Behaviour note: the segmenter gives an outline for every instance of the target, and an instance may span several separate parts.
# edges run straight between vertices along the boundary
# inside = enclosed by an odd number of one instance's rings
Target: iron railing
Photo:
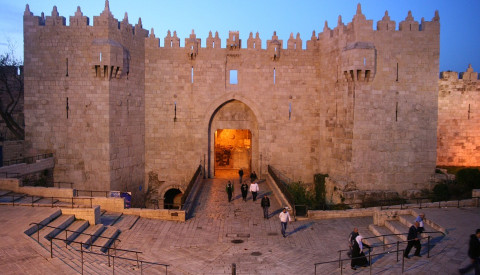
[[[49,205],[53,208],[54,206],[59,207],[67,207],[74,208],[75,203],[73,202],[80,200],[90,200],[90,209],[93,205],[93,197],[84,197],[80,198],[72,197],[48,197],[32,196],[24,194],[14,194],[16,193],[10,194],[13,192],[8,192],[0,197],[11,197],[11,201],[4,202],[0,202],[4,204],[10,204],[10,202],[12,206],[15,206],[16,201],[25,198],[31,197],[31,203],[29,200],[28,204],[33,207],[34,207],[37,202],[43,199],[49,200],[50,201]],[[17,205],[24,205],[28,202],[23,202],[21,203],[17,203]],[[62,205],[56,203],[60,203],[58,202],[69,203]],[[48,203],[42,203],[42,205],[46,205]],[[40,205],[40,203],[37,204]]]
[[[272,166],[268,165],[268,172],[273,179],[276,185],[293,208],[293,213],[294,217],[296,215],[295,210],[295,203],[294,199],[292,195],[289,191],[287,187],[287,183],[283,180],[279,178],[275,172],[275,170]]]
[[[29,164],[33,163],[38,160],[49,158],[53,157],[53,153],[48,153],[46,154],[41,154],[34,156],[27,157],[16,159],[11,160],[3,161],[3,166],[7,166],[15,164],[24,163]]]

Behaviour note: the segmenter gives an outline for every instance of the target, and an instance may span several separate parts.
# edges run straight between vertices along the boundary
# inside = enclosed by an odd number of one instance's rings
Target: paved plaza
[[[232,263],[236,268],[236,274],[314,274],[315,268],[314,263],[338,259],[338,250],[347,248],[347,237],[354,226],[358,227],[361,234],[367,237],[373,236],[367,226],[373,222],[373,217],[318,220],[302,220],[293,222],[287,227],[288,235],[286,239],[281,236],[278,216],[281,206],[265,182],[261,182],[259,198],[267,192],[271,197],[270,219],[264,219],[259,199],[253,203],[250,193],[246,202],[242,201],[238,180],[235,180],[235,191],[234,200],[229,204],[225,190],[226,179],[209,179],[204,182],[193,216],[184,223],[140,218],[135,224],[129,218],[129,224],[117,223],[122,229],[119,248],[143,251],[142,259],[155,262],[169,264],[168,274],[232,274]],[[0,269],[2,274],[76,274],[80,273],[57,258],[50,259],[48,250],[40,246],[30,237],[22,233],[29,227],[29,223],[49,215],[57,209],[42,207],[22,207],[0,206]],[[468,263],[467,254],[469,236],[476,228],[480,228],[480,211],[476,208],[421,209],[427,217],[448,230],[448,234],[444,237],[436,240],[428,258],[425,249],[421,249],[423,257],[405,260],[404,274],[457,274],[456,269]],[[384,256],[373,258],[372,274],[401,274],[402,262],[397,263],[395,254],[388,254]],[[370,268],[362,268],[355,271],[350,269],[349,261],[345,261],[341,271],[337,263],[327,264],[317,266],[317,274],[370,274]],[[147,265],[143,274],[165,274],[165,269]],[[130,274],[141,274],[138,269],[132,268]],[[383,249],[377,248],[371,253],[381,253]],[[123,274],[119,269],[118,274]]]

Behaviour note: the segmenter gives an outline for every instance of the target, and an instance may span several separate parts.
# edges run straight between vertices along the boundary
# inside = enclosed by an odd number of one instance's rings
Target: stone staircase
[[[50,254],[51,250],[53,253],[53,257],[58,259],[71,268],[74,273],[85,274],[112,274],[113,269],[116,274],[129,274],[136,273],[140,274],[140,270],[136,265],[137,261],[108,257],[109,254],[131,259],[136,259],[135,253],[111,249],[121,232],[116,226],[102,224],[90,225],[87,221],[81,220],[76,220],[73,215],[63,215],[60,209],[53,214],[32,224],[24,233],[29,236]],[[125,228],[132,225],[136,221],[135,216],[123,219],[122,227]],[[114,214],[107,213],[107,216],[113,216]],[[51,243],[50,238],[54,238]],[[114,268],[112,262],[115,261]],[[83,259],[83,268],[82,265],[82,257]]]
[[[403,256],[404,255],[400,254],[398,260],[400,261],[396,262],[397,241],[399,250],[405,249],[406,246],[407,234],[410,227],[414,222],[417,216],[415,212],[411,214],[403,214],[397,215],[385,220],[384,225],[382,226],[371,224],[368,226],[369,232],[366,234],[361,234],[366,238],[364,242],[373,247],[372,254],[373,255],[381,253],[389,253],[384,255],[372,256],[373,268],[384,268],[401,271]],[[423,233],[421,243],[422,247],[421,252],[422,256],[421,261],[428,261],[427,256],[427,252],[428,236],[430,236],[430,254],[432,254],[432,250],[437,246],[441,246],[441,242],[444,237],[444,235],[437,233]],[[446,230],[432,221],[427,219],[424,223],[425,232],[441,232],[445,234]],[[416,260],[406,260],[405,267],[414,264]],[[403,234],[401,235],[388,235],[390,234]],[[374,236],[377,238],[370,238],[370,236]]]

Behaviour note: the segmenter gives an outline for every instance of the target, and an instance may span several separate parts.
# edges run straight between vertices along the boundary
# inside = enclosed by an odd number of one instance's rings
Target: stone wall
[[[140,21],[134,27],[128,23],[127,16],[120,22],[111,15],[107,0],[105,8],[89,27],[89,19],[78,9],[66,27],[66,19],[53,10],[50,17],[34,17],[27,6],[24,17],[25,41],[25,114],[28,149],[40,153],[53,151],[56,157],[55,180],[72,182],[87,189],[132,191],[134,199],[142,197],[141,187],[148,184],[149,175],[155,174],[165,186],[186,186],[199,164],[205,165],[208,177],[214,176],[214,134],[217,129],[249,129],[252,135],[251,168],[264,177],[270,164],[294,181],[312,183],[315,172],[327,174],[336,181],[353,182],[358,190],[400,190],[423,186],[434,172],[436,156],[436,141],[439,47],[439,17],[436,13],[431,22],[415,21],[410,12],[396,31],[396,23],[386,14],[373,30],[373,20],[367,20],[358,4],[356,14],[350,23],[344,24],[339,16],[336,28],[330,29],[327,24],[318,36],[314,33],[303,50],[301,37],[291,35],[285,44],[274,32],[262,50],[260,35],[251,35],[243,46],[238,32],[229,32],[224,48],[218,34],[208,36],[204,49],[194,32],[185,40],[185,47],[180,47],[180,38],[168,31],[162,47],[152,28],[150,33],[143,29]]]
[[[442,72],[439,82],[439,102],[437,140],[437,165],[444,166],[480,166],[480,82],[477,74],[470,65],[466,72],[460,73],[460,75],[456,72]]]

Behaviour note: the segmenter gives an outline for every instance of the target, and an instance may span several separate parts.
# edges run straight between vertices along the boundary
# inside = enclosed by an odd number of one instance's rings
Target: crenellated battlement
[[[358,4],[356,13],[351,22],[345,25],[342,21],[341,15],[338,18],[337,26],[331,29],[326,20],[323,30],[316,35],[314,30],[312,37],[306,41],[306,50],[315,49],[324,40],[336,39],[345,40],[346,35],[346,42],[367,41],[371,41],[375,32],[400,32],[404,33],[420,31],[439,32],[439,15],[437,10],[432,21],[425,21],[423,17],[420,23],[414,19],[410,10],[405,19],[399,23],[399,27],[396,31],[396,22],[390,19],[387,10],[381,21],[377,22],[376,30],[373,29],[373,20],[367,20],[361,9],[361,5]],[[122,21],[117,20],[110,11],[108,0],[106,0],[104,9],[100,15],[93,18],[93,27],[106,27],[112,29],[117,29],[121,32],[151,38],[156,38],[152,27],[149,36],[147,31],[142,28],[141,17],[135,26],[129,23],[127,12]],[[27,3],[24,15],[25,27],[46,26],[66,26],[66,18],[59,15],[56,5],[54,6],[50,16],[45,17],[43,13],[39,16],[34,16]],[[274,44],[273,48],[280,51],[284,49],[291,50],[299,50],[303,48],[302,41],[299,32],[294,39],[292,32],[289,38],[286,47],[278,44],[281,40],[274,34],[269,41]],[[84,27],[89,26],[90,19],[83,14],[79,6],[74,16],[69,17],[69,27]],[[226,41],[226,47],[230,49],[242,49],[239,31],[230,33]],[[164,48],[180,48],[180,39],[174,30],[172,37],[170,30],[164,38]],[[217,31],[214,38],[210,32],[206,40],[207,42],[205,48],[221,49],[221,41]],[[257,31],[254,39],[252,32],[247,41],[247,48],[259,50],[262,49],[260,35]],[[272,45],[267,43],[267,47],[264,50],[270,53]],[[186,43],[184,47],[188,50],[193,45]],[[203,46],[199,43],[197,50]],[[190,41],[191,38],[185,38],[185,41]]]
[[[465,72],[459,72],[461,73],[450,71],[445,71],[440,73],[440,79],[443,80],[461,80],[470,82],[473,81],[480,82],[480,80],[478,72],[474,72],[474,70],[471,65],[470,63],[468,67]]]

